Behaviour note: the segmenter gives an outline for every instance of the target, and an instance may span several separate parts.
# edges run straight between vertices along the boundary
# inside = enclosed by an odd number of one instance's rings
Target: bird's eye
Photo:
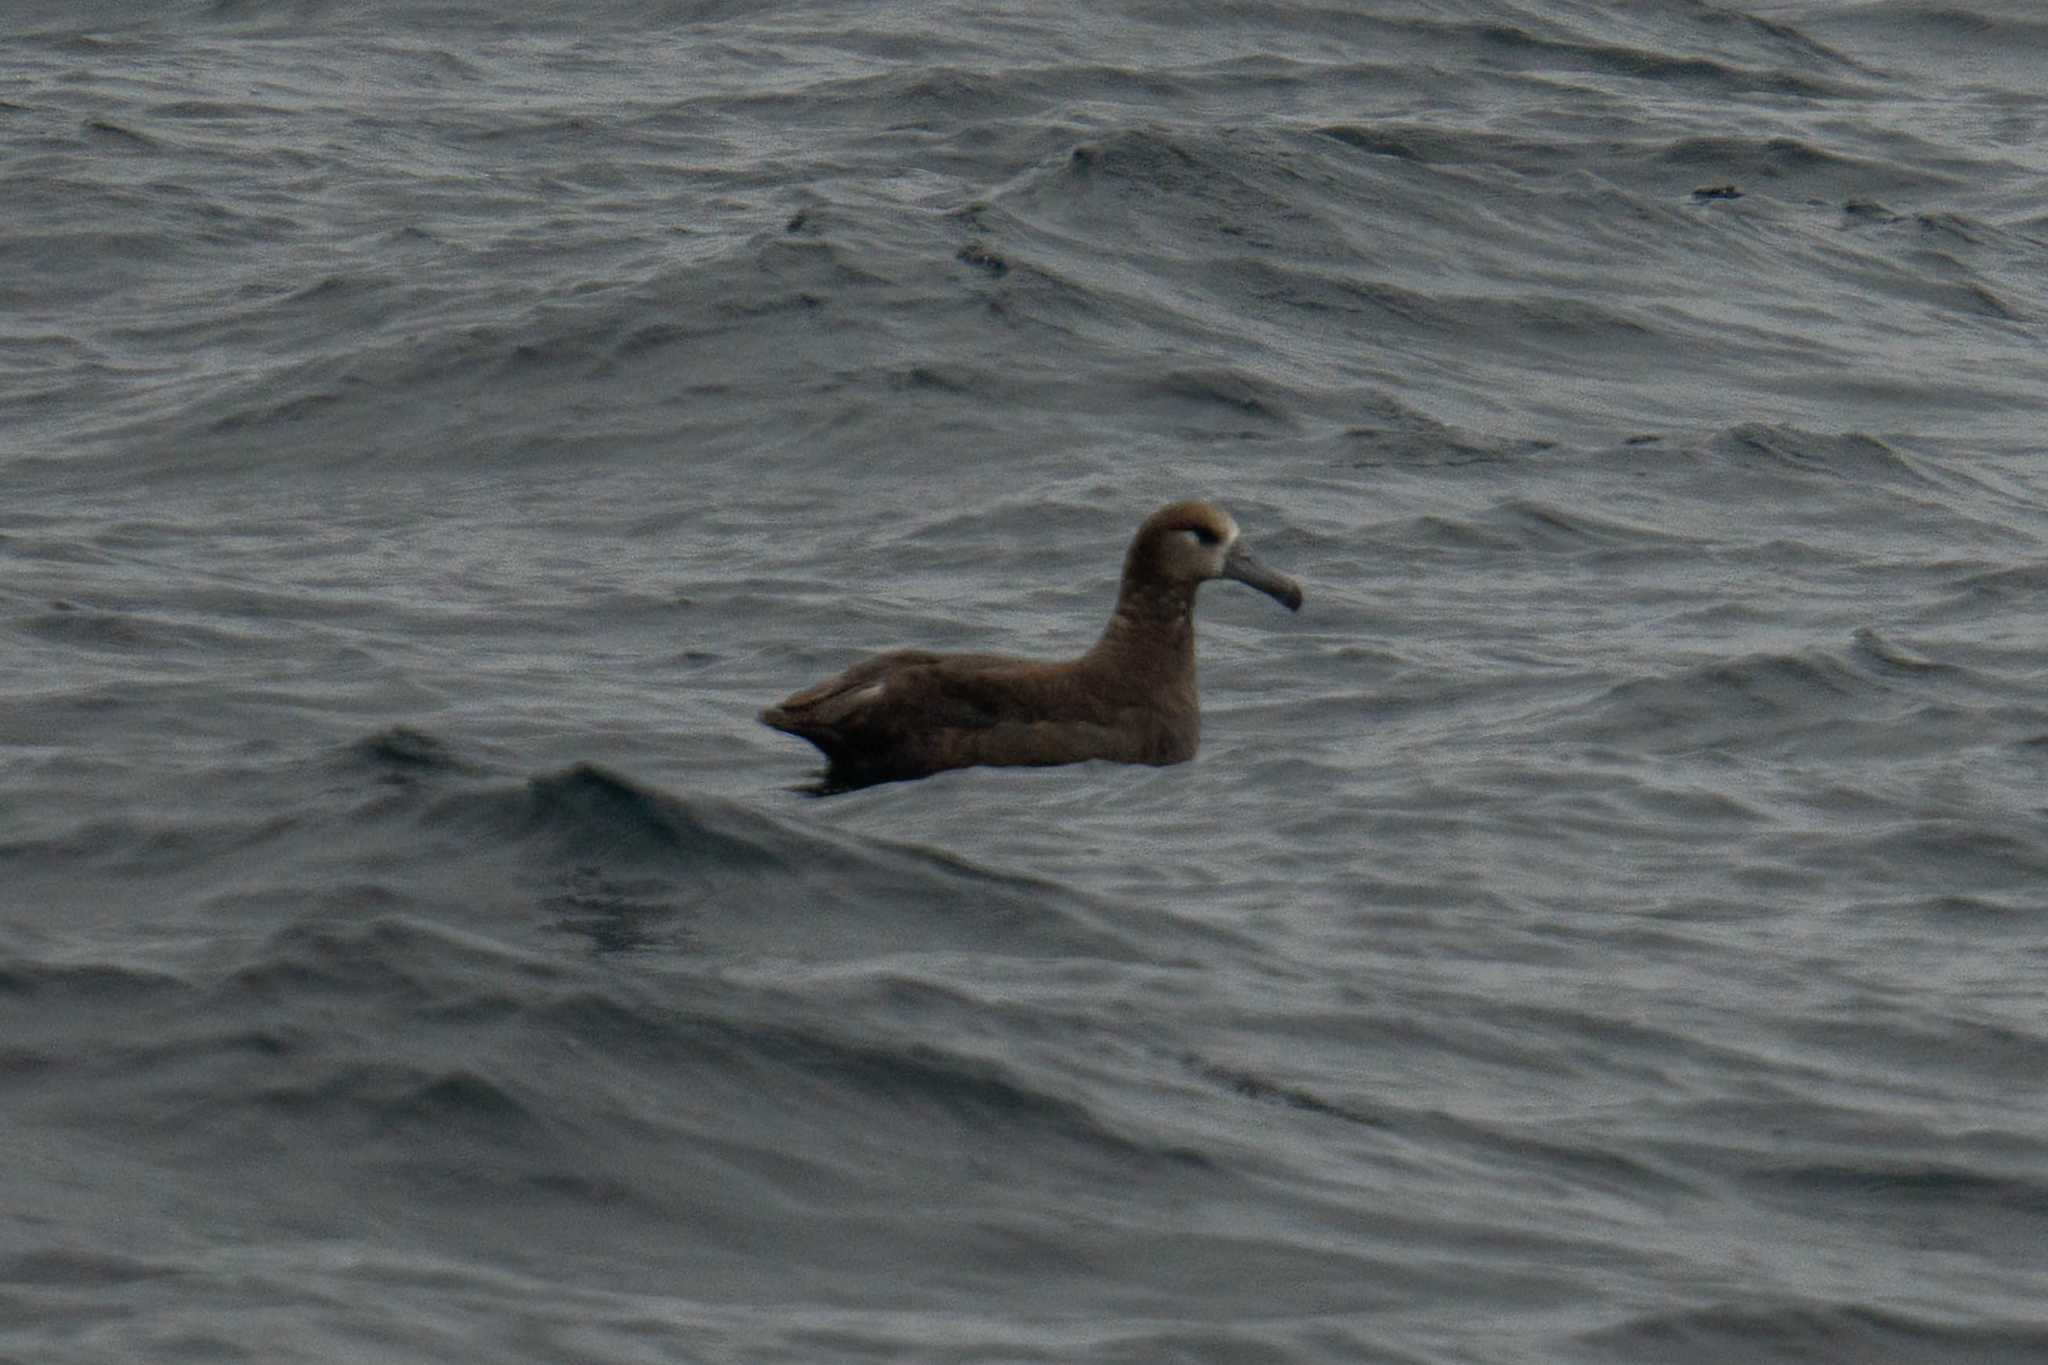
[[[1191,532],[1202,545],[1211,546],[1219,543],[1220,538],[1216,532],[1206,527],[1191,528]]]

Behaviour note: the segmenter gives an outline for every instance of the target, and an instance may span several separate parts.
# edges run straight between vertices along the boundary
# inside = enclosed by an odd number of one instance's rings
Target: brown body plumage
[[[1163,506],[1142,524],[1126,554],[1115,611],[1098,642],[1078,659],[1053,663],[999,655],[944,654],[907,650],[879,655],[762,711],[762,723],[810,741],[829,761],[823,788],[832,791],[978,765],[1045,766],[1097,759],[1162,766],[1193,758],[1201,736],[1192,613],[1199,584],[1223,576],[1243,581],[1297,610],[1303,598],[1298,583],[1259,564],[1240,548],[1236,524],[1222,508],[1196,500]]]

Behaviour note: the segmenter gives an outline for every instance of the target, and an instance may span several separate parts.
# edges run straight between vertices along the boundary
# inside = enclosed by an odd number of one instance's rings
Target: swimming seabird
[[[1052,663],[1001,655],[895,651],[872,658],[763,710],[762,723],[813,743],[829,762],[820,790],[836,791],[978,765],[1046,766],[1096,759],[1154,765],[1177,764],[1196,755],[1200,730],[1192,612],[1202,582],[1227,577],[1255,588],[1297,611],[1304,595],[1296,580],[1263,566],[1244,549],[1233,517],[1213,503],[1187,499],[1162,506],[1141,525],[1126,554],[1115,610],[1096,645],[1076,659]]]

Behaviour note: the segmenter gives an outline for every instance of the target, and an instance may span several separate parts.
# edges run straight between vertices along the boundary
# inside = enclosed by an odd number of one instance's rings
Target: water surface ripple
[[[2042,393],[2048,389],[2048,23],[2016,4],[1151,3],[401,3],[25,3],[0,31],[0,1085],[12,1138],[0,1240],[0,1355],[39,1362],[208,1361],[2030,1362],[2048,1357],[2048,973]],[[1159,502],[1214,495],[1310,594],[1299,618],[1225,583],[1201,602],[1205,750],[1184,767],[976,771],[809,801],[810,752],[754,724],[759,706],[884,646],[1072,653],[1101,627],[1125,538]]]

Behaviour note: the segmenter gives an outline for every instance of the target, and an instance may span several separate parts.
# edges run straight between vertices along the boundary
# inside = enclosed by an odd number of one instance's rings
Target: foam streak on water
[[[2032,1361],[2048,1355],[2048,1073],[2043,599],[2048,27],[2027,5],[1152,4],[1148,5],[175,3],[15,5],[0,31],[0,1095],[10,1136],[0,1238],[0,1356],[39,1361]],[[1204,753],[1188,766],[962,773],[809,801],[814,755],[753,723],[759,706],[889,645],[1070,653],[1100,628],[1126,536],[1157,503],[1199,493],[1227,502],[1262,558],[1308,585],[1299,618],[1225,583],[1202,598]]]

